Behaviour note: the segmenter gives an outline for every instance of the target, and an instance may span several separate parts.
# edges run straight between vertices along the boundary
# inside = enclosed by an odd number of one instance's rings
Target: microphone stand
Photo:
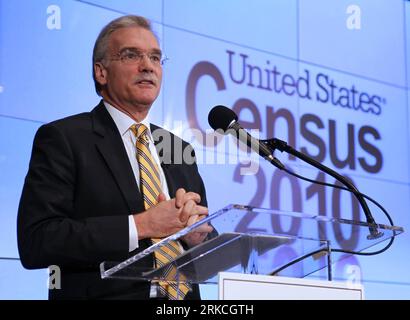
[[[367,222],[370,226],[369,227],[370,234],[366,237],[370,240],[376,239],[381,237],[384,233],[377,231],[377,225],[364,198],[360,193],[356,187],[346,178],[330,168],[324,165],[310,157],[296,150],[292,147],[288,145],[285,141],[275,138],[271,139],[261,140],[261,142],[268,146],[273,152],[276,148],[277,149],[282,152],[285,152],[291,154],[309,164],[330,175],[347,187],[355,196],[359,202],[363,210],[366,217]]]

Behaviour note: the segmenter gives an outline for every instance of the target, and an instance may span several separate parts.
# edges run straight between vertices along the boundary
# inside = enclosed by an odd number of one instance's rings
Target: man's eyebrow
[[[122,49],[118,52],[123,52],[127,50],[134,51],[144,51],[139,48],[135,47],[123,47],[125,48],[120,48]],[[160,54],[161,56],[162,52],[160,49],[153,48],[155,49],[153,49],[148,52],[153,53]]]
[[[156,53],[161,55],[162,53],[163,52],[159,49],[155,49],[151,50],[152,53]]]

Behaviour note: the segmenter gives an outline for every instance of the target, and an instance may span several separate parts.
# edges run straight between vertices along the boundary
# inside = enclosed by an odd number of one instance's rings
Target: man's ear
[[[101,86],[105,85],[107,82],[107,71],[103,64],[100,62],[98,62],[93,65],[96,80]]]

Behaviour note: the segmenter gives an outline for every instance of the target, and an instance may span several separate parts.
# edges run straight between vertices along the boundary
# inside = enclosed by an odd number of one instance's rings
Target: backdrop
[[[217,144],[206,145],[203,133],[211,133],[207,120],[208,111],[215,105],[222,104],[235,109],[242,124],[249,129],[257,129],[261,138],[278,137],[351,179],[361,191],[376,199],[389,211],[396,225],[406,229],[389,250],[380,255],[369,257],[351,257],[333,268],[337,279],[353,279],[364,284],[366,299],[410,299],[410,237],[406,230],[410,230],[409,102],[410,2],[402,0],[253,0],[206,0],[201,1],[181,0],[84,0],[0,0],[0,299],[45,299],[47,295],[47,270],[25,271],[19,263],[16,239],[16,213],[24,179],[27,170],[34,134],[41,124],[73,114],[90,110],[100,101],[93,88],[91,58],[93,45],[100,30],[109,21],[124,14],[136,14],[145,16],[152,20],[163,50],[169,59],[165,65],[162,91],[151,111],[152,121],[173,131],[194,144],[197,152],[199,167],[207,188],[210,213],[231,203],[248,204],[261,207],[364,220],[364,216],[352,202],[350,195],[291,178],[255,157],[250,162],[239,157],[231,138],[226,137]],[[275,153],[294,172],[333,183],[333,179],[294,159]],[[382,213],[371,206],[377,222],[387,224],[387,220]]]

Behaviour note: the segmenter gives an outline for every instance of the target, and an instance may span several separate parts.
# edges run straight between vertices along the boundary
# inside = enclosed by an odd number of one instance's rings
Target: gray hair
[[[94,68],[95,63],[103,61],[105,57],[107,51],[109,39],[111,34],[115,31],[121,28],[132,27],[138,27],[143,28],[150,31],[154,34],[150,21],[144,17],[140,16],[132,15],[126,15],[128,16],[123,16],[112,21],[103,28],[100,33],[96,40],[93,51],[93,55],[92,60],[93,66],[92,70],[95,89],[98,95],[100,95],[101,86],[96,80]]]

